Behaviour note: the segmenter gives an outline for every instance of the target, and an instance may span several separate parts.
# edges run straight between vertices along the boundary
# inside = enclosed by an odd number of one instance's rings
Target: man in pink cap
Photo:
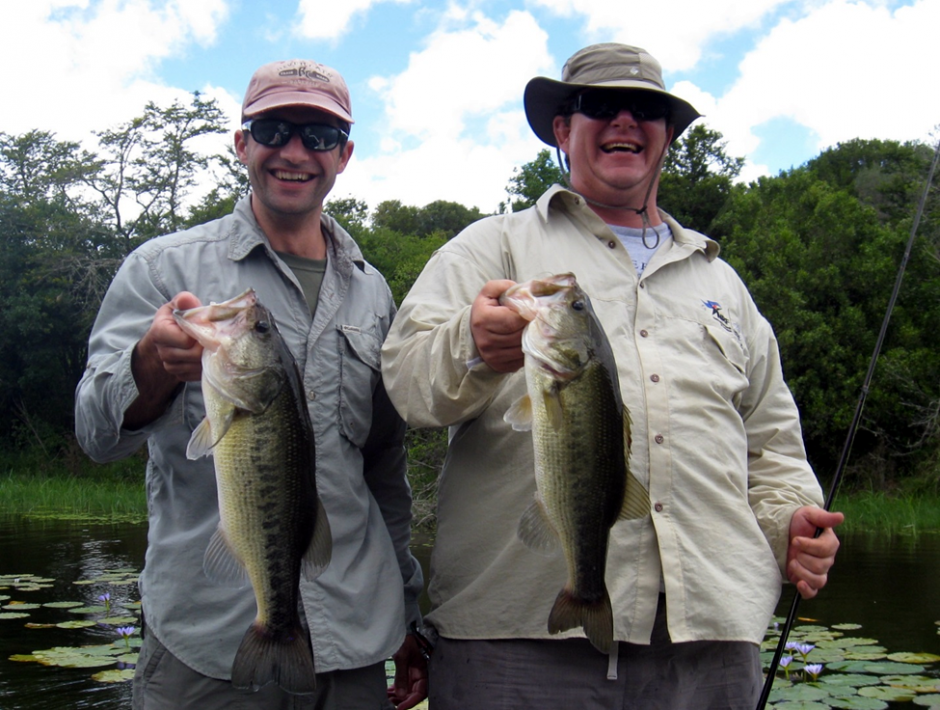
[[[140,582],[144,618],[143,641],[133,687],[134,710],[253,708],[411,708],[426,696],[426,665],[410,628],[421,621],[417,600],[422,587],[422,570],[410,551],[411,496],[405,473],[404,424],[388,400],[380,371],[380,348],[396,310],[384,277],[365,261],[356,243],[335,220],[323,213],[323,202],[354,153],[348,132],[353,121],[349,93],[343,78],[334,69],[311,61],[293,60],[263,65],[251,79],[242,107],[242,126],[235,136],[235,150],[248,171],[252,193],[238,202],[232,214],[188,230],[149,241],[128,256],[108,290],[90,338],[88,368],[76,391],[76,429],[79,442],[99,462],[125,457],[148,444],[147,486],[150,512],[147,556]],[[203,556],[220,518],[212,459],[186,460],[187,441],[205,414],[201,391],[201,347],[177,326],[172,311],[227,300],[251,287],[272,313],[300,371],[315,439],[317,487],[332,531],[332,562],[314,581],[301,579],[301,613],[317,672],[300,690],[259,682],[260,687],[235,688],[231,681],[233,658],[256,613],[251,587],[235,588],[214,584],[203,571]],[[394,687],[387,689],[383,662],[394,654],[398,668]]]
[[[528,210],[479,220],[436,252],[405,299],[383,349],[383,372],[390,397],[409,425],[450,428],[449,448],[439,485],[437,537],[431,563],[429,628],[439,637],[430,659],[430,707],[435,710],[464,708],[694,710],[751,710],[758,700],[762,679],[759,647],[786,577],[808,598],[824,586],[839,542],[831,529],[843,516],[823,511],[821,489],[805,457],[797,409],[783,378],[774,334],[734,271],[718,257],[719,244],[677,222],[656,207],[660,171],[669,145],[700,115],[688,102],[666,91],[659,63],[641,48],[608,42],[579,50],[564,66],[561,81],[540,77],[529,81],[524,96],[527,119],[538,138],[558,149],[570,171],[566,186],[554,185]],[[518,532],[537,492],[532,433],[514,430],[504,415],[526,392],[521,335],[528,322],[498,299],[513,283],[574,271],[610,341],[622,395],[633,425],[628,469],[648,493],[648,514],[612,524],[606,562],[607,609],[602,598],[559,593],[567,572],[564,557],[539,555],[524,545]],[[607,610],[602,645],[592,645],[581,631]],[[553,625],[556,597],[565,604]]]

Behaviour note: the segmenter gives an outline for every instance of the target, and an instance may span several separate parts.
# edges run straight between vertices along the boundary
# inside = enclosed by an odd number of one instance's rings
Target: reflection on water
[[[891,652],[902,651],[940,653],[940,637],[935,622],[940,621],[940,535],[924,535],[917,538],[896,537],[888,539],[858,535],[844,539],[830,583],[818,599],[801,602],[798,616],[818,620],[821,624],[858,623],[864,626],[857,634],[875,638]],[[54,588],[30,592],[1,592],[23,602],[77,601],[94,606],[99,595],[109,591],[113,604],[137,596],[134,588],[102,585],[77,586],[74,580],[94,578],[105,570],[142,567],[146,543],[146,525],[102,525],[56,521],[27,522],[0,517],[0,574],[32,574],[56,579]],[[23,622],[55,622],[63,620],[63,610],[42,608],[31,612],[29,620],[0,620],[0,710],[59,710],[64,707],[114,709],[130,707],[130,683],[102,684],[89,679],[95,670],[44,667],[34,663],[15,663],[8,660],[9,655],[63,645],[110,643],[116,639],[113,629],[95,627],[80,630],[26,629]],[[427,571],[430,548],[427,539],[417,539],[413,549]],[[791,600],[789,589],[784,595],[778,613],[785,616]]]

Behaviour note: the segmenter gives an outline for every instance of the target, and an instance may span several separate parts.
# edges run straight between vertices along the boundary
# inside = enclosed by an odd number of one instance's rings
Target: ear
[[[667,147],[672,145],[674,133],[675,133],[675,128],[672,124],[667,126],[666,141],[666,145]]]
[[[234,132],[234,144],[236,153],[239,159],[243,164],[247,164],[247,150],[245,134],[243,130],[239,129]]]
[[[337,168],[337,174],[343,173],[352,155],[354,148],[354,142],[348,139],[340,155],[340,159]]]
[[[567,145],[571,130],[570,122],[570,118],[560,115],[556,115],[553,120],[553,132],[555,136],[558,147],[567,154]]]

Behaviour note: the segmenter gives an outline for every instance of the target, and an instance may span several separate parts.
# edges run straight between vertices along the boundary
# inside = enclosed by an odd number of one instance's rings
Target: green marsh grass
[[[71,518],[128,522],[146,522],[147,512],[143,462],[135,457],[126,461],[104,465],[87,464],[77,474],[54,470],[46,466],[36,467],[23,460],[4,460],[0,466],[0,512],[35,518],[47,517],[60,519]]]
[[[890,534],[914,534],[932,532],[940,532],[940,496],[935,494],[900,492],[891,493],[864,491],[841,495],[837,495],[832,506],[833,510],[843,512],[846,516],[846,522],[839,528],[839,532],[874,532]]]

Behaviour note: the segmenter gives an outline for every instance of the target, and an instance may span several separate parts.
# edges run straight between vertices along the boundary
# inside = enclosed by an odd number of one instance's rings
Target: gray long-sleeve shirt
[[[123,414],[139,394],[131,372],[131,352],[160,307],[182,290],[193,292],[204,303],[224,301],[251,286],[271,312],[301,371],[316,442],[318,491],[329,518],[333,539],[332,561],[314,582],[302,580],[301,591],[318,672],[359,667],[388,658],[402,642],[408,622],[419,619],[417,598],[422,588],[422,570],[410,552],[411,495],[405,474],[404,424],[388,400],[380,373],[380,348],[395,313],[394,301],[382,276],[364,260],[358,246],[332,218],[322,217],[328,245],[328,264],[313,319],[296,278],[272,250],[244,198],[231,215],[195,228],[149,241],[127,257],[108,291],[91,334],[88,367],[76,390],[76,432],[82,447],[97,461],[117,460],[149,443],[146,483],[149,509],[148,547],[140,584],[147,626],[172,653],[198,672],[227,680],[238,644],[256,614],[252,588],[232,588],[211,583],[203,572],[202,557],[219,520],[215,475],[211,458],[189,461],[184,452],[192,431],[205,415],[200,382],[184,384],[160,419],[136,432],[122,428]]]

